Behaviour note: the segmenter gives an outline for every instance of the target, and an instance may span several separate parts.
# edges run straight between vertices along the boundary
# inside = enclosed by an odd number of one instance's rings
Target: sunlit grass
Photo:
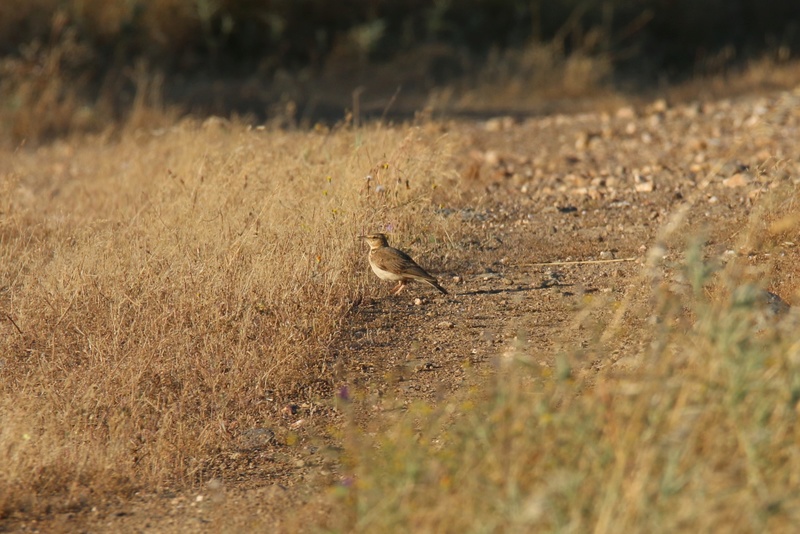
[[[132,129],[118,140],[80,138],[36,150],[3,154],[0,172],[3,193],[0,217],[0,404],[3,422],[0,432],[0,512],[34,508],[50,495],[62,495],[61,505],[85,491],[123,494],[143,485],[154,488],[195,482],[203,458],[225,447],[238,431],[272,424],[284,403],[327,396],[334,373],[326,349],[338,335],[343,315],[364,292],[363,245],[355,236],[369,230],[399,231],[410,240],[423,232],[434,236],[441,230],[430,209],[430,193],[447,170],[450,140],[426,127],[342,129],[332,132],[291,133],[254,130],[238,123],[188,121],[155,133]]]

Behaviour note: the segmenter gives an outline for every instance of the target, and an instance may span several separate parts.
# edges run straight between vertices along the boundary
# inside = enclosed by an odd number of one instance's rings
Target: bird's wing
[[[435,280],[435,278],[428,273],[417,264],[412,258],[402,251],[388,247],[386,253],[374,258],[375,262],[380,269],[391,272],[400,273],[411,278],[419,278],[429,280]]]

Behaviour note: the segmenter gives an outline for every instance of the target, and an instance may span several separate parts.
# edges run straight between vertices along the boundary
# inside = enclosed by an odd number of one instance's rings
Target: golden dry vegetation
[[[443,236],[423,208],[439,176],[448,171],[450,140],[435,129],[371,127],[357,130],[297,132],[258,131],[235,123],[187,120],[155,133],[131,131],[115,141],[93,137],[3,154],[0,271],[2,406],[0,500],[3,516],[21,510],[38,514],[52,499],[77,507],[97,494],[126,494],[143,485],[154,489],[195,483],[199,459],[221,449],[238,429],[270,425],[282,405],[328,394],[333,377],[326,348],[338,334],[344,311],[363,295],[366,273],[360,268],[358,232],[389,224],[405,235]]]
[[[677,530],[790,531],[797,522],[799,357],[795,317],[765,312],[763,288],[796,303],[798,162],[794,147],[800,96],[798,89],[718,101],[626,107],[613,112],[472,123],[419,120],[409,124],[321,127],[306,131],[258,128],[239,121],[179,119],[140,99],[134,121],[97,135],[75,135],[45,145],[4,148],[0,160],[0,407],[0,518],[11,528],[35,530],[40,524],[73,528],[192,530],[186,519],[203,516],[200,528],[363,531],[672,531]],[[420,289],[393,300],[367,269],[359,233],[382,228],[438,275],[454,296],[433,298]],[[222,483],[228,499],[191,508],[184,503],[215,492]],[[250,447],[242,437],[272,436]]]

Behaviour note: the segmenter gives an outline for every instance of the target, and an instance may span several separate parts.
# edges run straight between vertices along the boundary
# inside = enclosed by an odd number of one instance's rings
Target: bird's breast
[[[374,273],[380,278],[384,280],[390,280],[397,281],[402,279],[402,276],[392,272],[382,269],[370,258],[370,265]]]

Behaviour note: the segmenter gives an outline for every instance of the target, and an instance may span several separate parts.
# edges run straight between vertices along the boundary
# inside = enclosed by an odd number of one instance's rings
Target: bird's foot
[[[404,288],[406,284],[403,282],[399,282],[397,286],[393,289],[392,294],[393,295],[398,295]]]

